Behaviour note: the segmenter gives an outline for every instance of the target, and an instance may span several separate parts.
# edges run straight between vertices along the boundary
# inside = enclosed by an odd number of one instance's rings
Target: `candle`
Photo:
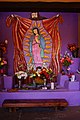
[[[51,82],[51,89],[54,89],[54,82]]]
[[[75,75],[72,75],[71,81],[75,81]]]

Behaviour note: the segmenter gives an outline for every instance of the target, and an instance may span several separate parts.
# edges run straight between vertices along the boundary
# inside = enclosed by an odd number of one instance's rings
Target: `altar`
[[[76,81],[72,82],[69,81],[67,76],[65,75],[61,75],[61,73],[58,77],[59,81],[58,80],[59,86],[60,87],[56,86],[56,89],[37,89],[39,90],[24,89],[12,88],[12,85],[13,81],[12,76],[6,76],[6,77],[4,76],[5,79],[4,80],[5,84],[4,82],[4,88],[6,89],[2,89],[0,92],[0,107],[1,107],[4,100],[7,99],[16,99],[14,98],[19,99],[66,99],[68,102],[70,107],[71,106],[79,106],[80,104],[80,89],[79,91],[80,87],[80,81]],[[66,83],[66,87],[65,85]]]
[[[71,106],[80,106],[80,91],[78,90],[73,90],[61,89],[57,89],[55,90],[22,90],[11,92],[6,91],[0,92],[0,107],[1,107],[4,100],[7,99],[16,99],[14,98],[19,99],[66,99],[68,102],[70,107]]]
[[[37,90],[33,89],[35,90],[31,89],[23,89],[13,88],[13,82],[14,84],[13,77],[14,76],[2,76],[0,80],[1,87],[0,90],[1,88],[0,93],[0,107],[1,107],[4,100],[7,99],[16,99],[14,98],[19,99],[66,99],[68,102],[70,107],[71,106],[79,106],[80,104],[80,74],[76,73],[76,71],[75,69],[75,73],[74,73],[76,77],[75,76],[75,81],[71,82],[70,80],[69,82],[69,78],[68,75],[64,75],[60,74],[62,73],[58,74],[57,79],[56,89],[35,89]],[[79,60],[78,58],[77,60]],[[76,65],[76,62],[75,63]]]

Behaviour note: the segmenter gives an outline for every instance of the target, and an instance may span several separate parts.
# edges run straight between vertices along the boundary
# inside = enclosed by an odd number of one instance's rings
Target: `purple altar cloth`
[[[4,87],[4,81],[3,76],[0,76],[0,89],[3,89]]]
[[[80,74],[76,73],[75,72],[76,80],[80,82]]]
[[[54,99],[59,98],[63,98],[67,100],[69,104],[69,106],[79,106],[80,104],[80,91],[78,90],[76,90],[72,91],[74,90],[61,89],[58,89],[54,90],[24,90],[26,91],[22,90],[24,91],[14,92],[5,92],[7,91],[3,92],[0,92],[0,106],[2,106],[2,102],[6,99],[52,99],[50,98]]]
[[[11,89],[13,84],[12,77],[13,76],[4,76],[4,88],[7,89]]]
[[[79,81],[71,81],[73,82],[69,81],[65,81],[65,86],[64,84],[65,88],[66,88],[70,90],[79,90]]]
[[[70,72],[73,72],[74,73],[78,70],[80,62],[80,58],[73,58],[73,64],[70,65]]]
[[[64,87],[65,81],[68,81],[69,79],[67,75],[65,75],[59,74],[58,77],[58,84],[62,87]]]

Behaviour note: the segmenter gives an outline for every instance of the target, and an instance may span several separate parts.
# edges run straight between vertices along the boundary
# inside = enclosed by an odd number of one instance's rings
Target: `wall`
[[[61,52],[63,55],[65,51],[69,49],[67,49],[67,44],[70,43],[74,43],[78,44],[78,13],[71,13],[61,12],[63,13],[59,12],[40,12],[40,15],[49,18],[55,15],[60,14],[62,15],[64,22],[61,24],[59,24],[59,29],[61,37],[62,44],[61,47]],[[0,41],[4,41],[6,38],[8,41],[7,54],[5,56],[7,57],[8,61],[8,75],[12,75],[13,73],[13,55],[14,49],[12,35],[12,25],[9,29],[6,25],[6,19],[8,15],[14,14],[27,18],[31,17],[30,16],[30,12],[0,12]]]

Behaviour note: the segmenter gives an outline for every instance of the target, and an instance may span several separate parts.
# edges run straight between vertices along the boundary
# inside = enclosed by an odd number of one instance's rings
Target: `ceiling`
[[[0,2],[80,2],[80,0],[0,0]]]
[[[26,11],[30,12],[33,11],[37,11],[48,12],[46,11],[51,12],[56,12],[54,11],[61,12],[80,12],[80,0],[0,0],[0,11],[5,11],[3,12],[8,11],[10,12],[15,11],[24,11],[28,12]]]

